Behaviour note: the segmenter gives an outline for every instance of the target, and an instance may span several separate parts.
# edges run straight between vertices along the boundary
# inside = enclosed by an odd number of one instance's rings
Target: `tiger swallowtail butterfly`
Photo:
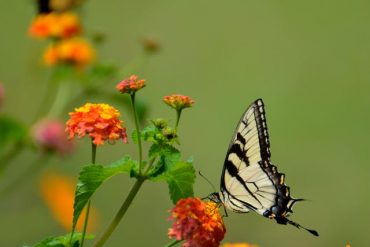
[[[237,126],[228,149],[223,168],[220,187],[221,191],[213,193],[207,198],[221,205],[222,204],[229,210],[239,213],[245,213],[252,211],[271,219],[275,219],[278,224],[290,224],[298,228],[302,228],[314,235],[318,236],[317,231],[306,228],[288,219],[289,214],[293,212],[292,208],[295,203],[304,199],[295,199],[291,197],[289,188],[285,183],[285,174],[278,172],[277,167],[272,164],[271,160],[269,136],[266,121],[264,105],[262,99],[258,99],[250,105],[242,116]]]

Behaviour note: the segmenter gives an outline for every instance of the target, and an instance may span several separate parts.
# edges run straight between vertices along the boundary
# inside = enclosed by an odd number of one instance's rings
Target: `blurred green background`
[[[181,146],[184,158],[192,156],[196,168],[218,186],[225,154],[232,134],[241,114],[252,101],[260,97],[265,100],[272,152],[272,160],[287,177],[287,182],[294,197],[310,199],[297,205],[291,219],[305,226],[318,230],[320,237],[316,238],[302,230],[280,225],[254,213],[244,215],[232,213],[225,220],[227,234],[224,242],[250,242],[263,246],[343,246],[348,242],[355,246],[370,246],[370,218],[367,214],[370,202],[369,138],[370,134],[370,1],[292,1],[197,1],[193,0],[133,1],[114,0],[110,1],[88,0],[83,8],[82,14],[87,33],[98,31],[106,33],[106,42],[98,51],[98,58],[125,67],[142,52],[140,41],[143,37],[152,37],[160,43],[162,49],[131,70],[147,80],[147,87],[139,95],[150,107],[149,118],[159,117],[174,118],[174,113],[160,101],[164,95],[179,93],[191,96],[196,100],[195,107],[184,112],[180,128]],[[41,64],[40,55],[47,43],[28,38],[27,29],[36,12],[32,0],[16,1],[2,1],[0,3],[0,55],[0,79],[6,87],[6,100],[3,110],[29,124],[46,91],[47,69]],[[0,199],[0,246],[17,246],[34,243],[48,236],[65,234],[64,230],[54,220],[39,196],[38,186],[39,172],[12,194]],[[162,246],[167,242],[168,210],[172,207],[165,184],[156,184],[148,182],[143,187],[126,216],[106,246]],[[112,179],[99,190],[92,202],[100,214],[100,224],[96,232],[98,236],[108,224],[134,182],[123,175]],[[89,140],[80,140],[78,153],[64,160],[53,158],[46,169],[55,169],[76,176],[81,166],[90,160]],[[136,154],[135,145],[116,144],[98,148],[98,162],[107,163],[118,158],[124,153]],[[13,161],[2,178],[4,182],[30,165],[28,161],[34,154],[27,152]],[[211,193],[212,189],[204,179],[196,178],[195,194],[202,197]],[[134,128],[127,111],[122,111],[129,132]],[[87,98],[80,101],[103,102],[104,98]]]

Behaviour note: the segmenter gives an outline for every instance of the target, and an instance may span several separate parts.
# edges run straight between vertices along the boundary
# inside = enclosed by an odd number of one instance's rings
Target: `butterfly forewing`
[[[262,160],[269,160],[270,156],[268,135],[263,101],[259,99],[249,106],[240,120],[232,139],[226,156],[221,184],[221,189],[226,206],[235,211],[240,212],[244,212],[250,209],[257,211],[262,211],[273,204],[275,189],[270,179],[260,166],[258,162]],[[239,204],[245,207],[240,211]]]

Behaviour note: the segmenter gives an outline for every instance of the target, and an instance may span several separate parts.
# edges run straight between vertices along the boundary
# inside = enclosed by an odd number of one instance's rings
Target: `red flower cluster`
[[[191,107],[195,102],[196,101],[192,100],[189,96],[180,95],[178,94],[174,94],[169,96],[164,96],[163,99],[164,102],[171,107],[179,111],[185,108]]]
[[[36,17],[31,24],[29,30],[29,34],[34,37],[41,38],[68,38],[76,35],[81,32],[81,28],[79,20],[77,15],[71,13],[65,12],[67,13],[57,13],[41,14]]]
[[[88,134],[93,141],[94,145],[103,145],[105,140],[113,141],[121,138],[124,142],[127,142],[127,138],[126,129],[122,126],[123,122],[118,118],[120,115],[119,111],[107,104],[94,104],[88,103],[83,106],[79,108],[76,108],[74,112],[69,113],[70,117],[66,124],[66,130],[69,134],[69,137],[72,138],[76,135],[82,137]]]
[[[73,142],[68,139],[64,129],[64,125],[61,121],[55,120],[43,120],[37,123],[33,129],[33,137],[37,145],[41,147],[43,150],[47,151],[56,152],[61,155],[65,155],[71,152],[73,148]]]
[[[138,76],[134,75],[131,75],[130,78],[126,79],[125,79],[117,84],[116,88],[119,92],[124,93],[132,94],[144,87],[145,87],[145,80],[142,79],[138,80]]]
[[[171,215],[169,219],[174,221],[172,226],[169,230],[168,236],[171,238],[175,237],[178,240],[185,240],[184,247],[218,247],[225,234],[226,230],[216,203],[210,201],[204,202],[198,198],[186,198],[178,201],[176,205],[171,211]]]

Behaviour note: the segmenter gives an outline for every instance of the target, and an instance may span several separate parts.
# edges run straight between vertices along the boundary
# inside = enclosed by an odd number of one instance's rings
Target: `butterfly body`
[[[221,188],[220,192],[211,194],[209,198],[214,201],[221,203],[229,210],[239,213],[245,213],[252,211],[271,219],[275,219],[278,224],[291,224],[299,228],[304,228],[314,235],[319,236],[316,231],[307,229],[292,221],[287,218],[292,211],[292,206],[303,199],[295,199],[290,196],[290,189],[285,183],[285,174],[279,172],[276,166],[271,163],[270,145],[263,100],[259,99],[250,105],[242,116],[239,122],[230,144],[228,150],[224,163],[220,186]]]

